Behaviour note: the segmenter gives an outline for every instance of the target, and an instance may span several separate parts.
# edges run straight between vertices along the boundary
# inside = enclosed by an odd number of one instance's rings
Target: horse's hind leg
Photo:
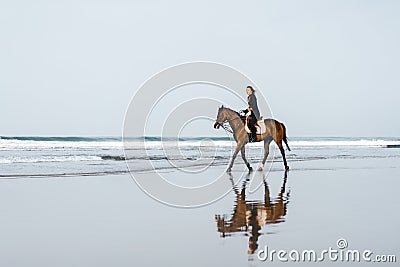
[[[262,162],[259,167],[258,170],[258,171],[262,171],[266,161],[269,154],[269,150],[270,142],[273,140],[271,139],[265,139],[264,142],[264,156]]]
[[[277,144],[280,150],[283,160],[285,168],[285,170],[289,170],[289,165],[288,167],[287,161],[285,156],[285,152],[282,144],[282,140],[281,139],[278,143],[277,141]]]
[[[245,156],[245,147],[244,145],[241,149],[241,154],[242,158],[244,161],[250,172],[253,171],[252,167],[250,165]]]

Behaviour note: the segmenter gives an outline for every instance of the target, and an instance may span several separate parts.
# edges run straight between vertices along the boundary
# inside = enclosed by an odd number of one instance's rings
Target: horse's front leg
[[[250,172],[253,171],[252,167],[250,165],[245,156],[245,145],[243,145],[243,147],[241,149],[241,154],[242,158],[244,161]]]
[[[245,144],[240,144],[238,143],[233,154],[229,165],[227,170],[225,171],[227,172],[231,172],[231,169],[233,165],[235,159],[238,153],[242,148],[244,145]]]
[[[262,171],[264,167],[266,161],[269,154],[269,150],[270,142],[273,140],[269,139],[265,139],[267,140],[264,140],[264,156],[262,162],[259,167],[258,170],[258,171]]]

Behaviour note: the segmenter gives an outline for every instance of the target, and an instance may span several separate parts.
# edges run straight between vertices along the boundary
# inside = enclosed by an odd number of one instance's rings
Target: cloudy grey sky
[[[240,70],[256,82],[266,97],[276,118],[285,122],[291,136],[400,136],[399,112],[400,84],[400,0],[355,0],[205,1],[81,1],[16,1],[0,2],[0,135],[121,135],[124,114],[132,96],[144,81],[162,69],[172,65],[195,60],[219,62]]]

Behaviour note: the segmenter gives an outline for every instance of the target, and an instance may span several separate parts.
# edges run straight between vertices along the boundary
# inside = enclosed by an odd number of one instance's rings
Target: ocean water
[[[146,172],[154,169],[142,169],[143,161],[151,160],[153,168],[159,170],[174,168],[178,166],[215,165],[224,165],[228,163],[236,143],[228,138],[212,138],[208,137],[184,138],[179,139],[154,137],[138,138],[122,141],[122,137],[52,137],[0,136],[0,178],[37,177],[47,177],[120,174],[127,173],[128,169],[125,160],[129,161],[131,171]],[[400,158],[400,138],[383,138],[379,137],[369,138],[354,137],[350,138],[327,137],[307,138],[294,137],[289,139],[289,145],[292,150],[286,154],[289,163],[295,161],[305,161],[337,159],[388,158]],[[258,164],[262,157],[263,145],[261,142],[247,145],[246,156],[252,164]],[[279,152],[273,143],[268,161],[280,161],[281,157]],[[143,139],[145,143],[145,151],[142,148]],[[241,162],[240,155],[235,162]]]

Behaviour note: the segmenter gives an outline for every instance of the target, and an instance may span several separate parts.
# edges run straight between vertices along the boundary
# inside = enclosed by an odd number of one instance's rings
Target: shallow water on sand
[[[397,198],[399,185],[399,162],[392,158],[377,159],[353,159],[325,161],[291,162],[292,169],[285,177],[285,172],[279,170],[264,174],[255,172],[248,176],[237,169],[225,177],[228,184],[231,178],[243,178],[231,192],[219,201],[200,208],[190,209],[174,208],[155,201],[142,192],[128,175],[41,179],[0,179],[0,201],[1,223],[0,266],[207,266],[223,265],[230,266],[263,266],[271,262],[260,262],[256,254],[267,247],[276,250],[299,250],[312,249],[319,251],[332,247],[336,249],[336,241],[340,238],[345,238],[349,248],[363,250],[368,249],[377,254],[399,254],[400,241],[397,227],[400,223],[400,217],[397,211]],[[265,183],[256,192],[250,193],[247,179],[265,179]],[[281,169],[281,163],[276,163],[272,168]],[[177,171],[172,171],[177,175],[184,175]],[[223,170],[225,166],[215,167]]]
[[[199,208],[176,208],[162,204],[145,194],[122,167],[121,160],[103,160],[98,167],[90,165],[85,176],[79,172],[79,164],[74,167],[73,161],[60,161],[54,165],[46,163],[35,165],[31,162],[15,163],[13,168],[5,163],[1,165],[3,177],[0,181],[0,252],[0,266],[213,266],[217,265],[236,266],[263,266],[271,263],[271,257],[264,262],[259,259],[260,251],[282,250],[291,251],[315,250],[317,254],[330,248],[337,249],[337,239],[346,239],[348,250],[371,250],[374,255],[396,255],[398,261],[400,242],[399,233],[400,217],[397,211],[400,165],[400,149],[383,147],[381,143],[373,145],[341,145],[335,144],[293,144],[292,151],[287,153],[291,170],[285,174],[279,155],[275,155],[275,161],[270,160],[264,172],[247,173],[241,159],[237,158],[232,174],[225,173],[227,159],[223,157],[203,171],[194,175],[190,171],[199,167],[193,163],[184,171],[171,167],[158,169],[169,181],[186,186],[209,183],[215,180],[215,174],[222,175],[221,180],[228,190],[223,198]],[[69,148],[73,155],[89,156],[93,153],[119,156],[118,149],[105,148],[102,142],[103,151],[90,147],[83,152]],[[259,147],[249,147],[249,158],[255,168],[258,161]],[[18,154],[9,147],[1,152],[3,159]],[[155,172],[135,170],[133,174],[151,178]],[[273,263],[309,265],[309,262],[281,262],[274,256]],[[43,169],[52,175],[32,176],[28,173]],[[64,155],[61,149],[55,152],[50,148],[49,153]],[[6,176],[12,171],[20,173],[15,176]],[[41,149],[32,153],[47,153],[45,149]],[[107,167],[100,165],[109,161],[113,163]],[[326,257],[323,264],[334,263]],[[36,169],[24,169],[34,165]],[[70,172],[74,168],[78,168],[76,173]],[[347,263],[337,259],[336,263]],[[395,263],[384,263],[394,267]],[[120,171],[121,175],[111,174]]]

